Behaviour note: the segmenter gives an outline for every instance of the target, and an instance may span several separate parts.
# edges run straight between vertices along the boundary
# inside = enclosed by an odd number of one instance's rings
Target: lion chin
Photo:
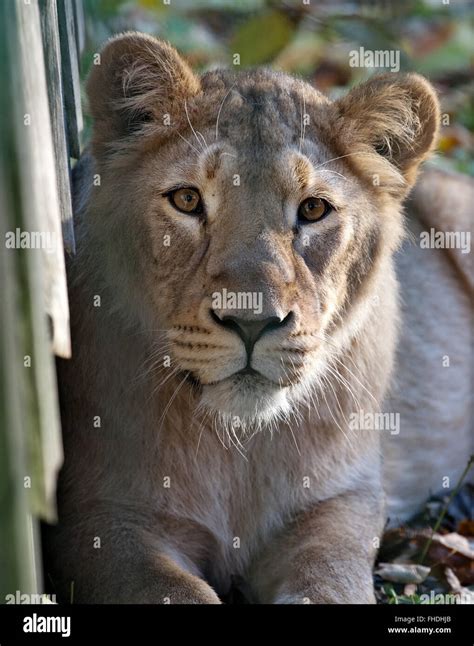
[[[225,426],[245,432],[271,427],[275,420],[289,418],[291,408],[290,387],[282,387],[258,375],[247,375],[237,374],[215,383],[203,385],[199,408],[213,412]]]

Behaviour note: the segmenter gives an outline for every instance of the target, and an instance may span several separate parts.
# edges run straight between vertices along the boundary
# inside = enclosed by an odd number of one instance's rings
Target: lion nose
[[[289,312],[285,317],[281,318],[277,316],[267,317],[263,319],[246,319],[234,316],[223,316],[222,319],[216,311],[211,310],[211,317],[220,325],[232,330],[238,334],[244,343],[249,357],[252,351],[253,347],[257,340],[261,338],[266,333],[281,328],[287,324],[292,316],[292,312]]]

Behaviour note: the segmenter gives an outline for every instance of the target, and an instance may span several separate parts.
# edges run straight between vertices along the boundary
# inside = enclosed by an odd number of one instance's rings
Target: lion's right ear
[[[158,128],[179,125],[180,120],[185,118],[185,101],[200,92],[200,82],[188,65],[171,45],[147,35],[134,32],[129,32],[115,37],[107,43],[98,58],[98,64],[93,66],[87,81],[87,90],[90,112],[94,120],[92,147],[95,155],[100,156],[115,148],[123,139],[144,131],[151,123]]]
[[[386,187],[396,194],[404,193],[415,183],[418,167],[432,152],[436,144],[438,133],[440,116],[438,99],[434,89],[428,81],[418,74],[394,74],[390,72],[380,76],[375,76],[353,89],[345,96],[333,103],[338,116],[332,123],[332,132],[339,131],[341,139],[352,153],[358,150],[362,152],[360,146],[369,146],[359,158],[360,164],[371,174],[384,175],[383,169],[379,172],[373,170],[376,159],[367,153],[372,151],[389,163],[398,173],[398,179],[392,174],[386,174],[387,180]],[[383,187],[384,181],[379,185]]]

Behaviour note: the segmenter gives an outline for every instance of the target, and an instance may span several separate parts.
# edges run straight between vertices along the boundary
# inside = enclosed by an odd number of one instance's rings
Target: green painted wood
[[[29,503],[22,476],[27,472],[24,430],[24,403],[19,386],[22,382],[22,368],[18,360],[22,355],[22,335],[18,324],[21,312],[18,302],[20,272],[16,258],[2,249],[0,256],[0,292],[2,296],[2,306],[0,310],[0,603],[5,602],[6,594],[14,594],[16,590],[37,592],[38,586],[37,568],[31,542],[33,520],[31,516]],[[12,181],[18,170],[11,144],[3,135],[0,142],[0,211],[2,215],[0,229],[2,244],[5,239],[5,233],[18,223],[14,210],[16,198],[12,190]],[[4,69],[5,57],[0,42],[0,76],[5,79]]]
[[[38,592],[38,571],[32,539],[33,520],[24,480],[27,471],[28,417],[26,406],[28,391],[22,360],[25,348],[25,338],[23,320],[22,275],[20,258],[15,249],[12,254],[5,246],[5,234],[21,225],[21,199],[20,178],[21,172],[14,132],[11,127],[0,126],[0,292],[2,296],[2,305],[0,309],[0,603],[5,603],[7,594],[15,594],[16,590],[32,593]],[[0,110],[3,124],[12,124],[15,120],[14,107],[17,94],[14,87],[14,79],[19,54],[17,34],[19,27],[14,3],[0,3],[0,78],[3,86],[0,95]]]

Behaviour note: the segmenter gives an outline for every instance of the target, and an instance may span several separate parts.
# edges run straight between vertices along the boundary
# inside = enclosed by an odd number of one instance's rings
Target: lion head
[[[170,377],[188,382],[199,394],[201,405],[226,419],[236,416],[245,424],[259,425],[286,416],[296,402],[310,398],[312,389],[322,377],[330,359],[363,330],[364,321],[383,306],[384,291],[391,289],[391,257],[403,234],[401,202],[415,180],[417,167],[434,146],[438,121],[437,99],[430,85],[421,76],[389,74],[374,78],[333,103],[306,82],[264,69],[246,71],[216,70],[197,77],[172,47],[149,36],[132,33],[114,38],[106,45],[88,79],[88,95],[94,123],[92,146],[97,180],[92,197],[88,225],[91,244],[101,247],[101,275],[117,296],[117,314],[139,325],[161,344],[162,356],[170,356]]]

